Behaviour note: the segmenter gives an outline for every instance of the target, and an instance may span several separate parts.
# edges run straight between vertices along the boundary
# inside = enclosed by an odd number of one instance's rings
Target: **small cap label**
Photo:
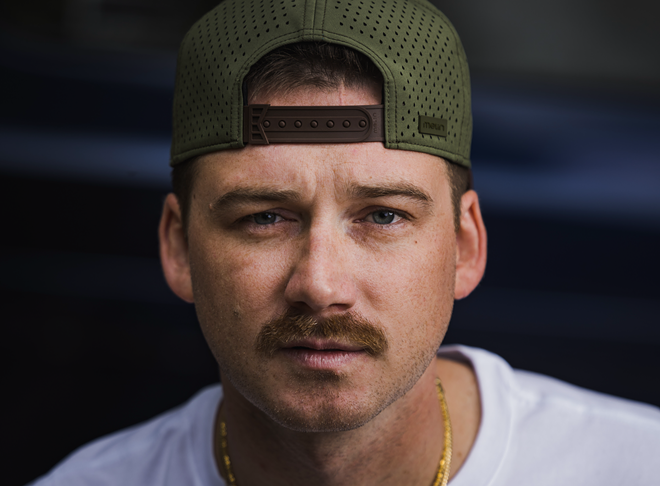
[[[434,117],[419,116],[419,132],[424,134],[440,136],[441,137],[447,137],[447,121],[443,119],[433,118]]]

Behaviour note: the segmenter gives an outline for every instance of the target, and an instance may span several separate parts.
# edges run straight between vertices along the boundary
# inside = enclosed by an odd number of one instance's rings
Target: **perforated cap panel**
[[[454,28],[442,13],[425,0],[278,0],[226,0],[199,20],[185,36],[179,52],[174,99],[172,165],[209,152],[243,146],[243,108],[242,83],[251,66],[264,55],[277,47],[295,42],[320,41],[348,46],[368,56],[380,69],[384,79],[385,131],[385,147],[430,153],[468,167],[472,128],[469,75],[464,51]],[[420,116],[444,121],[446,136],[436,135],[440,131],[422,128]]]

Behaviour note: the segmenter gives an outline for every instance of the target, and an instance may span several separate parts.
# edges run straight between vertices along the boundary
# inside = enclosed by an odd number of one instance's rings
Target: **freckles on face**
[[[455,237],[448,185],[440,159],[426,155],[387,150],[381,144],[354,144],[347,146],[269,146],[215,154],[200,160],[189,225],[189,250],[195,302],[203,332],[226,378],[253,404],[275,418],[297,416],[297,426],[314,428],[322,414],[348,418],[345,426],[366,420],[411,388],[428,365],[446,329],[452,305],[455,264]],[[321,319],[345,312],[358,314],[379,326],[389,341],[388,351],[379,359],[364,356],[336,370],[321,370],[317,380],[308,379],[315,373],[276,353],[271,358],[260,356],[254,349],[260,331],[271,319],[290,309]]]
[[[241,343],[237,348],[250,346],[259,329],[258,325],[271,317],[273,313],[282,310],[275,307],[278,301],[276,296],[281,294],[285,283],[282,278],[285,269],[280,255],[274,248],[270,251],[261,251],[223,239],[206,238],[200,241],[191,257],[191,270],[196,306],[200,322],[207,338],[213,341],[212,349],[216,350],[216,359],[229,343]]]
[[[401,339],[408,339],[417,334],[420,340],[438,341],[440,334],[444,335],[446,325],[441,327],[442,333],[438,334],[438,322],[447,322],[453,306],[453,289],[455,278],[456,238],[451,224],[452,210],[446,173],[442,162],[435,159],[431,165],[423,165],[426,161],[412,156],[412,160],[385,160],[366,174],[365,180],[373,181],[382,180],[384,176],[395,180],[412,181],[433,197],[433,205],[428,213],[414,213],[420,220],[413,222],[410,233],[397,233],[384,237],[385,244],[369,246],[361,256],[359,273],[364,297],[374,312],[390,316],[393,322],[410,324],[403,329],[399,326],[391,331],[406,335]],[[355,161],[365,154],[353,149],[351,155]],[[359,174],[351,174],[347,177],[360,178]],[[379,157],[375,154],[371,159]]]
[[[378,265],[368,277],[365,287],[365,293],[369,296],[375,311],[387,315],[390,326],[388,332],[396,342],[392,345],[392,353],[397,354],[397,364],[402,367],[410,357],[411,350],[426,349],[426,353],[433,352],[440,343],[446,331],[453,306],[455,239],[438,234],[424,242],[420,237],[417,244],[412,243],[417,251],[405,251],[392,256],[392,260],[389,265]]]
[[[348,182],[372,184],[410,179],[410,161],[382,157],[372,144],[353,144],[348,146],[347,154],[338,154],[326,148],[315,158],[322,161],[323,170],[319,170],[303,152],[290,150],[291,146],[277,145],[267,147],[267,157],[242,157],[239,162],[223,159],[221,164],[211,165],[205,179],[222,181],[221,187],[207,184],[199,192],[207,189],[208,193],[195,199],[201,203],[198,212],[204,213],[210,201],[225,189],[248,184],[293,188],[305,198],[286,208],[292,215],[291,233],[254,241],[227,236],[227,231],[214,228],[215,222],[209,218],[198,222],[202,231],[212,230],[191,246],[192,264],[203,271],[195,272],[198,290],[212,288],[217,300],[233,297],[237,302],[233,307],[258,311],[267,308],[269,313],[282,310],[281,296],[297,259],[307,251],[317,254],[332,242],[336,266],[342,263],[350,274],[350,280],[359,283],[362,300],[359,304],[381,311],[393,307],[401,309],[428,303],[428,289],[437,292],[453,280],[442,273],[453,255],[453,235],[446,231],[446,219],[452,213],[446,201],[442,201],[440,184],[426,184],[426,190],[433,193],[436,200],[431,214],[422,221],[404,222],[410,230],[402,230],[394,225],[374,231],[372,227],[377,225],[352,224],[354,220],[363,218],[365,214],[350,213],[363,205],[375,209],[385,204],[407,211],[406,201],[379,200],[351,203],[342,191]],[[302,248],[292,241],[305,225],[314,228],[314,234],[309,235],[310,247],[319,242],[314,250]],[[438,180],[442,172],[437,159],[433,158],[433,169],[417,178],[423,181]],[[316,223],[327,216],[334,219],[349,218],[339,224]],[[337,237],[338,245],[332,232],[338,229],[346,233]],[[191,217],[191,240],[195,234],[194,221]],[[254,206],[255,212],[272,206]],[[323,202],[330,197],[334,199],[330,205]],[[279,209],[281,205],[273,203],[273,207]]]

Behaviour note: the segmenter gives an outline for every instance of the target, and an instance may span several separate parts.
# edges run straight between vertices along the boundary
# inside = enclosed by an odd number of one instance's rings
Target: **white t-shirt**
[[[450,482],[451,486],[556,486],[560,485],[599,486],[660,486],[660,408],[596,393],[541,375],[512,369],[502,358],[483,350],[461,346],[442,346],[438,356],[470,363],[476,372],[482,401],[482,422],[473,448],[458,474]],[[216,409],[222,397],[222,386],[216,385],[204,389],[182,406],[144,423],[97,440],[77,450],[48,474],[35,482],[33,486],[224,486],[213,457],[213,429]]]

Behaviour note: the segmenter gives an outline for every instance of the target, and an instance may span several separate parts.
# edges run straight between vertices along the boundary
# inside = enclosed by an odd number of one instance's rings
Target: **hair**
[[[302,42],[283,46],[272,51],[255,63],[245,78],[245,86],[247,87],[248,99],[252,98],[258,94],[289,93],[303,87],[312,87],[326,91],[335,90],[342,87],[351,88],[358,88],[370,85],[383,86],[382,74],[372,61],[364,55],[352,49],[342,46],[317,42]]]
[[[348,47],[318,42],[301,42],[280,47],[267,54],[253,65],[244,81],[244,95],[248,101],[259,94],[266,95],[272,93],[289,93],[303,87],[312,87],[327,91],[343,88],[358,88],[373,85],[383,86],[383,79],[379,70],[368,57]],[[171,173],[173,190],[179,204],[184,227],[187,231],[193,185],[196,175],[197,157],[174,166]],[[470,188],[470,170],[460,165],[445,161],[446,172],[450,183],[455,231],[460,229],[461,197]]]

